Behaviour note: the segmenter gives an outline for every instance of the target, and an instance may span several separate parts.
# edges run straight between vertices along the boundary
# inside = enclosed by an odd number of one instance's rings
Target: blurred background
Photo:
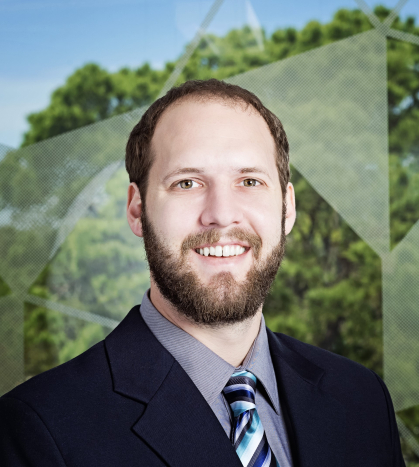
[[[296,190],[297,220],[287,242],[286,256],[263,308],[268,327],[362,363],[385,379],[393,400],[407,467],[419,466],[419,1],[399,0],[214,0],[210,1],[138,0],[1,0],[0,58],[0,396],[25,380],[75,357],[105,337],[142,298],[150,283],[142,240],[131,233],[125,215],[128,176],[124,167],[124,149],[130,130],[153,101],[175,85],[190,79],[221,78],[255,92],[283,123],[290,142],[291,180]]]

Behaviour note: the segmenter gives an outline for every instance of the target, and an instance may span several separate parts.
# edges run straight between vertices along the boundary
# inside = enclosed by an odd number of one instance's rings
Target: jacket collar
[[[114,392],[148,405],[146,409],[132,428],[137,435],[161,456],[172,467],[183,467],[187,465],[242,467],[240,462],[224,430],[210,407],[184,370],[154,336],[142,318],[137,304],[104,341],[109,360]],[[344,466],[345,410],[339,402],[319,387],[325,371],[307,359],[286,343],[283,335],[274,333],[267,328],[270,350],[277,380],[279,395],[290,442],[294,467]]]
[[[157,339],[179,363],[197,387],[207,402],[211,406],[224,388],[236,368],[224,360],[198,340],[162,316],[152,303],[149,296],[150,288],[144,294],[142,299],[140,313],[148,327]],[[240,368],[250,371],[256,376],[258,381],[265,389],[271,404],[277,414],[279,414],[279,400],[277,387],[270,351],[264,318],[262,314],[259,332],[253,344]],[[203,373],[203,362],[206,367]]]
[[[104,340],[110,364],[114,392],[148,405],[138,420],[131,429],[172,467],[198,466],[203,467],[243,467],[230,441],[214,413],[190,378],[179,364],[154,336],[145,323],[139,311],[139,306],[135,306],[123,320]]]
[[[308,360],[289,345],[287,336],[274,333],[267,328],[269,345],[278,385],[278,390],[289,439],[294,467],[299,466],[303,467],[332,466],[337,467],[345,465],[345,449],[346,429],[345,410],[341,403],[321,388],[321,381],[326,371]]]
[[[141,316],[138,305],[131,309],[127,315],[121,322],[105,339],[105,344],[111,369],[114,392],[143,403],[148,404],[165,379],[175,360],[158,341],[146,325]]]

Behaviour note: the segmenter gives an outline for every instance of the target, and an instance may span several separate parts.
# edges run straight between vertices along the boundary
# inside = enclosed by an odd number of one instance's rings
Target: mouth
[[[215,264],[213,265],[221,264],[225,265],[232,264],[236,264],[244,260],[248,255],[251,248],[249,247],[244,247],[245,251],[239,255],[229,256],[215,256],[207,255],[209,256],[201,255],[197,250],[193,249],[195,255],[200,257],[202,261],[203,261],[207,264]]]

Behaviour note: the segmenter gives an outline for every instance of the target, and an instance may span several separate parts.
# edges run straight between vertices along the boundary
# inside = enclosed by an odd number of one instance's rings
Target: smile
[[[246,257],[251,248],[244,248],[244,252],[239,254],[240,255],[224,256],[210,255],[206,256],[202,254],[200,254],[199,249],[193,250],[206,264],[221,265],[221,264],[226,266],[230,264],[235,265],[242,262]]]
[[[208,247],[195,249],[196,252],[202,256],[223,257],[239,256],[245,253],[248,248],[246,248],[240,245],[228,245],[222,246],[218,245],[214,247]]]

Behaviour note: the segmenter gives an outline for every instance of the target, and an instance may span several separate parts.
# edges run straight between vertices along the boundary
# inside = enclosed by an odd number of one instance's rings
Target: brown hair
[[[197,100],[203,100],[220,99],[237,105],[244,104],[246,109],[251,105],[265,120],[274,139],[277,148],[276,163],[284,202],[285,202],[286,188],[290,178],[289,159],[289,146],[285,131],[279,119],[269,110],[265,107],[257,96],[249,91],[238,86],[215,79],[207,80],[193,80],[187,81],[179,86],[171,89],[162,97],[156,100],[148,109],[133,129],[127,142],[125,164],[130,181],[137,184],[140,194],[144,209],[149,175],[154,158],[151,148],[151,142],[158,120],[166,109],[175,102],[190,96]]]

